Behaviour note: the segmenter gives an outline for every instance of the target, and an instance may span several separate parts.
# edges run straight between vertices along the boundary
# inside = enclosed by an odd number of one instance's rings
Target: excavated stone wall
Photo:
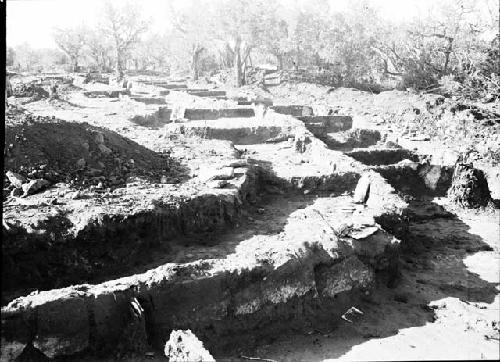
[[[213,120],[221,118],[231,118],[238,117],[236,118],[249,117],[254,117],[255,115],[254,109],[250,108],[235,108],[233,109],[186,109],[184,113],[184,118],[191,120]]]

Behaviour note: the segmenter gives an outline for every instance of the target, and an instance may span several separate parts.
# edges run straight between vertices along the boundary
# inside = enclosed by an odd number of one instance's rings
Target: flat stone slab
[[[235,108],[233,109],[186,109],[184,114],[184,118],[191,120],[213,120],[221,118],[241,118],[254,117],[255,113],[253,108]]]

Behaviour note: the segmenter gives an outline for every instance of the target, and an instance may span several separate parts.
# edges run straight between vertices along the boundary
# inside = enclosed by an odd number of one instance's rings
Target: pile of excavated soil
[[[13,87],[13,96],[17,98],[29,98],[29,101],[36,101],[45,98],[49,98],[49,92],[41,86],[31,83],[25,84],[27,83],[19,83]]]
[[[126,182],[128,177],[138,176],[154,182],[160,182],[163,176],[170,176],[169,159],[168,155],[154,152],[112,131],[90,125],[86,123],[72,123],[48,117],[34,116],[18,108],[9,107],[6,114],[4,158],[5,162],[4,172],[10,171],[16,173],[25,178],[24,182],[29,182],[29,179],[44,179],[52,183],[59,182],[65,182],[77,187],[84,187],[95,185],[99,188],[122,185]],[[13,188],[9,180],[5,178],[6,186]]]

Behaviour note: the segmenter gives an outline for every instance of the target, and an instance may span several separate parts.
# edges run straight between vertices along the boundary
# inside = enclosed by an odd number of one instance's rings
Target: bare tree
[[[190,68],[193,80],[198,80],[200,73],[200,65],[203,54],[211,44],[210,34],[212,33],[211,28],[212,25],[211,20],[209,1],[191,1],[188,7],[181,10],[174,9],[171,5],[170,12],[174,29],[173,34],[174,46],[178,53],[183,53],[189,60]]]
[[[6,65],[9,66],[13,66],[16,58],[16,54],[14,49],[12,47],[8,47],[6,50]]]
[[[69,28],[63,29],[59,28],[55,28],[53,32],[53,36],[54,40],[60,49],[65,52],[71,61],[73,71],[78,71],[78,64],[80,55],[85,44],[84,39],[84,31],[83,27],[76,27],[74,28]]]
[[[115,69],[118,79],[123,79],[127,56],[133,46],[140,40],[140,36],[147,30],[147,24],[145,20],[141,18],[139,9],[136,5],[129,2],[120,7],[115,7],[109,2],[105,4],[104,13],[104,23],[102,24],[103,30],[109,34],[112,40],[115,53],[116,68]]]
[[[88,54],[95,64],[100,71],[105,71],[111,67],[111,60],[113,47],[108,38],[102,36],[100,32],[96,29],[88,28],[85,32],[84,40],[86,48]]]
[[[233,54],[234,84],[238,87],[244,84],[244,68],[252,50],[256,47],[262,45],[262,39],[268,34],[264,34],[266,30],[265,23],[267,8],[266,2],[262,0],[221,0],[218,4],[216,11],[215,25],[215,35],[217,39],[227,43]]]
[[[136,70],[143,70],[147,68],[151,68],[155,70],[166,71],[168,68],[168,63],[171,51],[170,46],[171,40],[167,35],[154,33],[150,35],[136,46],[131,53],[132,59]]]
[[[39,53],[35,50],[26,42],[25,42],[15,47],[16,59],[16,63],[18,67],[22,70],[32,71],[36,65],[38,65],[41,57]]]

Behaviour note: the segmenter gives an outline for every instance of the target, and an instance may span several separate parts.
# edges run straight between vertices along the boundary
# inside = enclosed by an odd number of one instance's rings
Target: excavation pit
[[[366,165],[387,165],[394,164],[406,159],[415,162],[419,162],[419,157],[412,152],[408,150],[400,148],[385,148],[375,147],[377,148],[360,149],[356,149],[346,152],[346,156],[347,155]]]
[[[314,307],[322,309],[337,307],[327,314],[332,319],[332,325],[338,322],[344,310],[374,284],[374,270],[392,268],[399,241],[382,230],[375,221],[378,211],[370,208],[360,208],[353,204],[350,196],[333,196],[319,199],[315,196],[287,195],[262,200],[241,227],[218,235],[218,240],[200,248],[172,245],[170,257],[162,257],[162,264],[134,275],[93,285],[86,284],[36,293],[14,300],[2,309],[3,326],[7,331],[4,342],[20,353],[29,342],[48,357],[70,356],[76,353],[108,353],[122,337],[122,332],[135,322],[128,312],[129,303],[135,298],[144,310],[146,321],[144,333],[154,348],[162,348],[172,329],[190,329],[206,343],[208,348],[216,353],[232,347],[233,343],[241,343],[233,336],[252,334],[258,339],[263,326],[279,331],[288,328],[287,318],[295,314],[299,321],[326,316],[325,312],[313,313]],[[308,306],[305,310],[294,311],[295,306]],[[343,222],[348,222],[350,226],[346,231]]]
[[[445,196],[450,186],[453,173],[453,167],[434,165],[403,161],[398,164],[390,165],[374,166],[372,169],[380,174],[397,190],[402,193],[417,197],[427,196],[431,197],[438,196]]]
[[[270,122],[287,124],[294,133],[300,129],[311,139],[301,154],[286,142],[240,148],[243,158],[231,164],[236,182],[230,179],[227,186],[174,202],[166,196],[174,190],[169,188],[163,192],[165,200],[158,199],[161,189],[148,190],[133,186],[126,192],[144,206],[129,214],[119,207],[114,214],[108,204],[106,216],[91,210],[84,221],[78,211],[87,206],[79,200],[70,201],[74,216],[66,216],[70,221],[78,214],[79,231],[75,233],[46,231],[45,236],[54,235],[62,239],[49,247],[53,255],[21,251],[26,255],[37,255],[37,260],[29,260],[29,270],[40,270],[36,285],[51,288],[49,275],[81,277],[61,283],[91,283],[38,292],[12,301],[2,309],[3,326],[7,331],[3,342],[15,353],[20,353],[29,344],[48,357],[65,357],[80,353],[97,355],[109,353],[123,337],[122,332],[143,324],[141,334],[153,348],[161,349],[173,329],[190,329],[216,354],[241,343],[241,336],[253,336],[256,342],[269,331],[282,331],[290,327],[289,319],[293,316],[298,326],[327,317],[334,326],[348,307],[373,286],[376,270],[396,271],[399,241],[383,229],[385,224],[397,225],[406,206],[380,176],[366,169],[359,163],[339,152],[331,151],[305,131],[301,122],[287,117]],[[44,243],[42,234],[18,226],[14,235],[23,235],[11,247],[34,247]],[[371,191],[365,205],[356,204],[351,196],[362,173],[369,173],[371,181]],[[144,311],[145,324],[137,323],[127,311],[134,300]],[[10,266],[9,275],[25,276],[24,264],[3,263]],[[69,261],[56,272],[49,269],[62,260]],[[200,168],[200,174],[194,178],[206,183]],[[49,223],[39,220],[42,230]],[[63,258],[72,249],[71,258]]]

